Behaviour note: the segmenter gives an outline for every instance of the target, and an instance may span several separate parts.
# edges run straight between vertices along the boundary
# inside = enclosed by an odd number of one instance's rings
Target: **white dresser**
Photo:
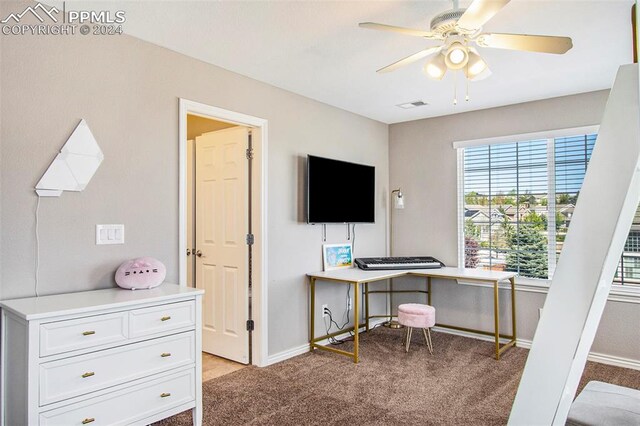
[[[2,301],[0,375],[1,383],[0,426],[40,425],[82,426],[148,424],[189,409],[193,410],[194,425],[202,423],[201,366],[201,298],[204,291],[170,284],[164,284],[154,289],[130,291],[120,288]]]

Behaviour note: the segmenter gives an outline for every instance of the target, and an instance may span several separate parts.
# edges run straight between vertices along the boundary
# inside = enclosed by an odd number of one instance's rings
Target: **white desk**
[[[426,291],[420,291],[428,294],[428,304],[431,305],[431,278],[436,278],[493,284],[494,308],[494,331],[490,332],[449,325],[435,324],[439,327],[448,328],[494,336],[495,344],[495,358],[500,360],[500,355],[510,347],[515,346],[516,334],[515,273],[473,269],[444,267],[437,269],[391,270],[381,271],[367,271],[354,268],[306,274],[310,277],[311,291],[310,338],[310,347],[312,351],[316,348],[352,357],[355,363],[358,363],[359,335],[359,328],[364,327],[368,332],[370,318],[368,306],[368,297],[370,293],[383,293],[388,291],[369,292],[368,283],[404,276],[415,276],[427,278]],[[343,330],[323,336],[315,337],[315,291],[316,281],[335,282],[354,286],[354,326],[347,330]],[[500,334],[499,313],[499,299],[498,284],[504,281],[510,281],[511,300],[512,334],[508,335]],[[354,346],[353,353],[318,344],[318,342],[350,330],[354,330]],[[365,296],[365,324],[359,324],[360,294],[360,284],[364,284]],[[510,340],[502,346],[499,340],[502,337]]]

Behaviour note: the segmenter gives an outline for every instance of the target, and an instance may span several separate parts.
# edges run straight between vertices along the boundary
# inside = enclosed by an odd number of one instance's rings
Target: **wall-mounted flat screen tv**
[[[375,167],[309,155],[307,161],[307,223],[375,223]]]

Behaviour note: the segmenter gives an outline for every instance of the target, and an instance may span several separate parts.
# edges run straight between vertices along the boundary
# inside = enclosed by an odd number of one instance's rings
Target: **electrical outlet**
[[[323,305],[322,306],[322,317],[324,318],[328,317],[328,312],[327,314],[328,306],[329,305],[325,304]]]

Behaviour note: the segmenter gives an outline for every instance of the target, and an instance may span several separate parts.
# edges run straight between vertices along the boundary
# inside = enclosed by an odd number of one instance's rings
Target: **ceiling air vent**
[[[428,105],[429,104],[421,100],[410,102],[396,105],[403,109],[409,109]]]

